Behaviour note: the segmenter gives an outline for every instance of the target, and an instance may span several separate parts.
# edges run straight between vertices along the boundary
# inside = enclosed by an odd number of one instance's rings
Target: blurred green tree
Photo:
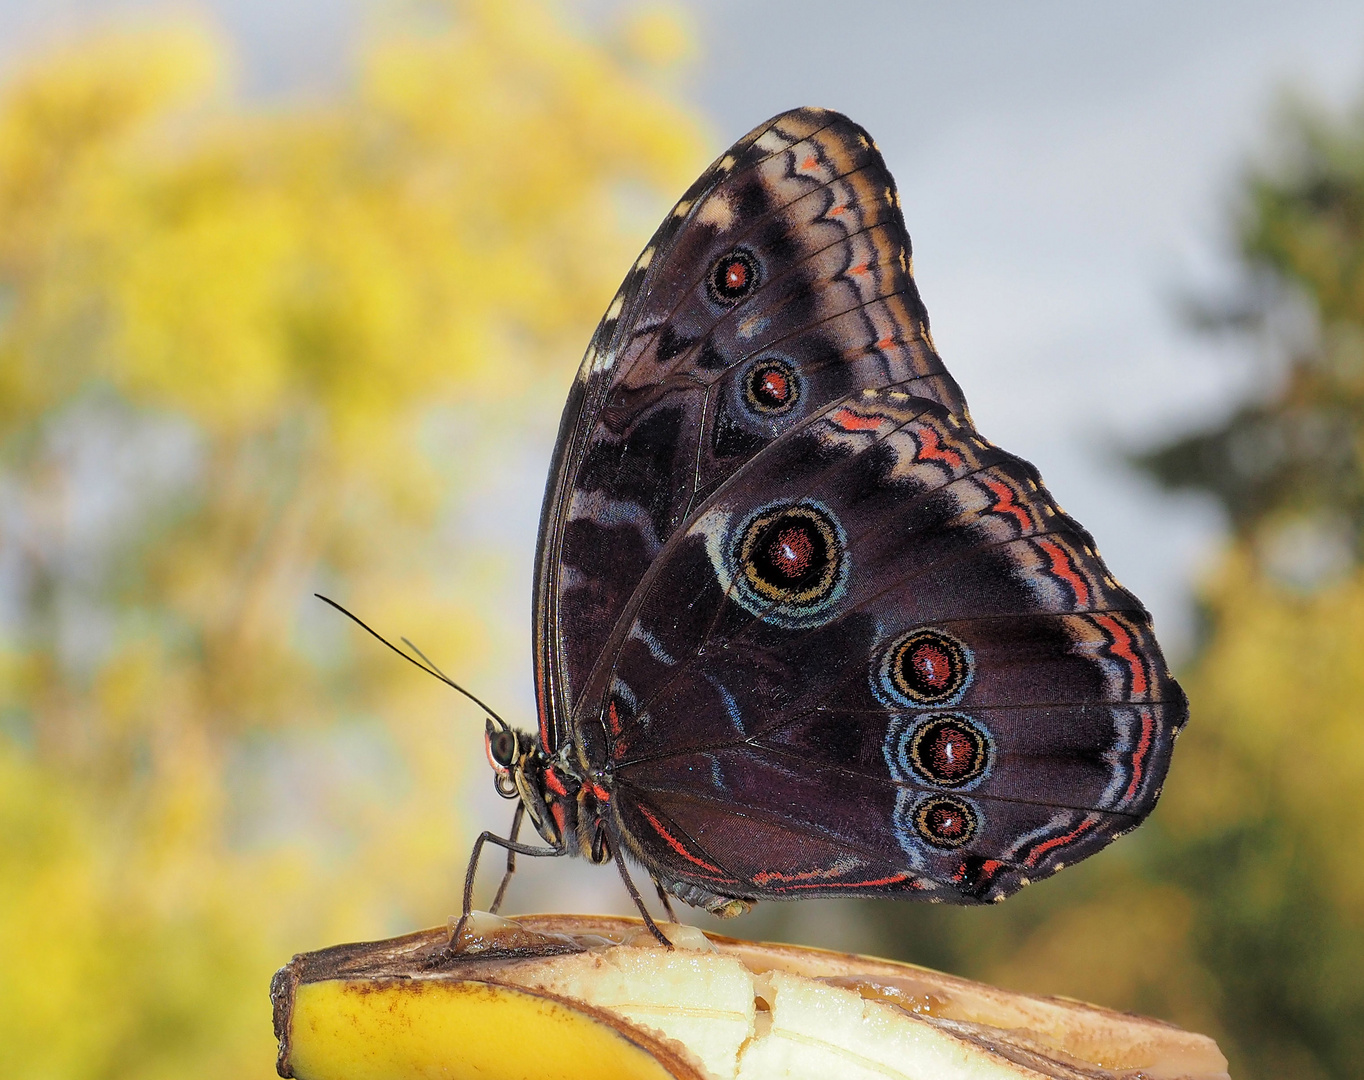
[[[263,994],[272,970],[294,950],[444,919],[465,846],[455,795],[470,745],[447,731],[450,699],[354,640],[314,613],[313,588],[333,590],[382,625],[397,625],[467,670],[491,663],[490,551],[440,566],[433,537],[489,437],[505,448],[558,408],[584,341],[654,220],[703,162],[694,120],[672,104],[659,68],[678,54],[680,30],[655,16],[603,42],[568,33],[553,8],[529,0],[426,3],[419,27],[396,21],[368,53],[354,91],[336,104],[242,111],[226,88],[219,44],[193,29],[108,37],[34,60],[0,91],[0,661],[0,1067],[5,1077],[271,1076],[273,1052]],[[649,208],[638,222],[618,209],[633,201]]]
[[[1243,284],[1234,295],[1190,308],[1195,326],[1249,335],[1264,363],[1260,394],[1211,427],[1173,441],[1139,459],[1144,468],[1168,487],[1204,492],[1216,498],[1229,517],[1237,539],[1251,543],[1273,573],[1310,585],[1315,578],[1364,560],[1364,107],[1337,119],[1300,105],[1285,111],[1274,165],[1255,170],[1247,179],[1239,229]]]

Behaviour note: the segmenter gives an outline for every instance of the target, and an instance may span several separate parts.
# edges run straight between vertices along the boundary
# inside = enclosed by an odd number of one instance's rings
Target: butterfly
[[[762,901],[826,896],[897,896],[958,903],[993,902],[1101,848],[1140,823],[1156,803],[1188,702],[1165,664],[1146,609],[1110,575],[1089,533],[1055,503],[1034,467],[983,438],[932,342],[895,183],[864,129],[838,113],[803,107],[772,118],[735,143],[683,195],[633,265],[593,336],[566,403],[543,502],[534,585],[535,734],[490,717],[484,742],[499,792],[517,803],[510,837],[480,836],[465,883],[466,916],[479,853],[486,842],[509,850],[498,906],[519,853],[614,861],[650,929],[658,934],[627,867],[641,866],[672,916],[670,897],[727,917]],[[527,816],[548,848],[517,841]]]

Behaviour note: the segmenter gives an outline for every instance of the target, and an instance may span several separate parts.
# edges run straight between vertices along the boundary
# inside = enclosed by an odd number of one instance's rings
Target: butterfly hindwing
[[[1139,822],[1154,804],[1186,706],[1155,644],[1146,610],[1108,574],[1087,533],[1056,507],[1030,465],[982,440],[967,421],[934,402],[894,389],[854,394],[784,434],[725,482],[694,514],[652,567],[589,683],[574,726],[614,768],[618,825],[630,846],[660,877],[747,899],[910,890],[959,901],[994,899],[1097,849]]]
[[[964,412],[964,401],[933,349],[910,269],[910,249],[891,175],[864,130],[837,114],[809,108],[785,114],[754,130],[717,161],[683,197],[638,260],[594,337],[567,406],[543,513],[537,581],[537,681],[545,745],[561,743],[567,718],[622,611],[649,566],[698,502],[781,433],[850,390],[913,381],[916,393]]]

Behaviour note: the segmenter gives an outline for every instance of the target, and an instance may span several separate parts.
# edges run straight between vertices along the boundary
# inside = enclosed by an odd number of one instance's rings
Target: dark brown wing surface
[[[866,132],[837,113],[802,108],[761,125],[729,150],[690,188],[640,257],[597,330],[567,404],[543,509],[536,583],[536,671],[543,743],[549,752],[572,741],[578,762],[611,774],[608,826],[612,840],[684,894],[754,899],[905,892],[966,903],[997,898],[1096,850],[1141,821],[1155,803],[1186,708],[1138,600],[1112,580],[1087,533],[1055,505],[1032,465],[983,441],[934,349],[911,272],[909,245],[892,179]]]

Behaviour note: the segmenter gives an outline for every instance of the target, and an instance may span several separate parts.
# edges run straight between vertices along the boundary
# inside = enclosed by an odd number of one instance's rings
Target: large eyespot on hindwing
[[[726,552],[711,549],[721,583],[744,608],[768,622],[791,628],[815,626],[828,619],[837,600],[845,593],[849,570],[846,533],[830,509],[819,502],[807,500],[769,504],[748,516],[738,528],[730,532]]]
[[[949,850],[961,847],[969,842],[978,832],[981,818],[978,811],[966,800],[952,796],[934,794],[915,803],[910,815],[911,823],[917,836],[935,848]]]
[[[763,415],[781,414],[790,411],[800,399],[802,391],[802,381],[791,364],[775,357],[766,357],[754,362],[744,374],[742,381],[744,401],[752,412]]]
[[[879,655],[872,678],[873,688],[879,698],[891,704],[913,706],[929,706],[951,704],[959,700],[972,679],[974,671],[974,658],[970,649],[953,636],[934,628],[920,628],[897,637]]]
[[[737,561],[750,586],[766,600],[807,606],[824,598],[833,588],[843,556],[842,548],[831,517],[811,506],[792,505],[775,508],[754,518],[744,530],[737,553]]]
[[[759,285],[761,275],[759,265],[755,257],[743,248],[737,248],[718,258],[706,279],[707,292],[713,301],[725,307],[733,306],[751,294]]]

